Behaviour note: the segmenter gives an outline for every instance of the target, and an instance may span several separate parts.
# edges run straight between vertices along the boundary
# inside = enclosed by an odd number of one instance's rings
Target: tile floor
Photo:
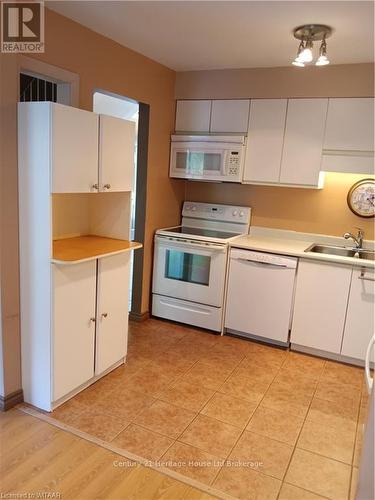
[[[128,359],[126,363],[54,411],[52,417],[150,460],[159,461],[182,474],[200,481],[237,498],[265,500],[318,500],[324,498],[339,500],[354,500],[363,427],[368,402],[361,369],[227,336],[222,337],[187,327],[153,319],[130,325]]]

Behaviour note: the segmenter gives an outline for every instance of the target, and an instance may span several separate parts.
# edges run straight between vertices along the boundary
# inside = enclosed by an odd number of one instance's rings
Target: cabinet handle
[[[365,277],[365,269],[363,268],[362,267],[360,276],[358,276],[358,280],[359,279],[366,281],[370,281],[375,282],[375,279],[373,278]]]
[[[92,189],[97,190],[99,190],[99,186],[96,182],[96,184],[93,184],[92,187],[91,185]]]
[[[101,318],[107,318],[108,314],[109,313],[102,313],[101,316]]]
[[[110,189],[111,187],[111,185],[109,184],[104,184],[103,187],[103,189]]]
[[[90,320],[90,322],[96,323],[96,318],[95,317],[91,317]]]

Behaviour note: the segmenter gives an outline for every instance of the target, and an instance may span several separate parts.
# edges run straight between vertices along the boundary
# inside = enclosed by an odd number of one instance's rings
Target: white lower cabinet
[[[353,271],[349,297],[342,349],[341,354],[347,356],[363,360],[365,357],[366,349],[371,338],[374,334],[374,315],[375,293],[375,271],[367,269],[362,271],[361,268],[355,268]]]
[[[105,258],[98,260],[97,313],[96,348],[95,375],[99,375],[126,356],[127,346],[128,322],[128,302],[129,264],[130,254],[126,253]]]
[[[129,273],[129,252],[71,265],[53,265],[52,348],[52,389],[51,406],[97,376],[98,376],[125,358],[127,350]],[[48,404],[40,407],[48,409]]]
[[[352,270],[351,266],[300,260],[297,273],[297,280],[291,336],[291,343],[314,349],[340,354],[346,314]]]
[[[96,260],[76,265],[53,266],[53,396],[53,400],[56,401],[76,388],[88,381],[94,374],[95,319],[96,285]]]

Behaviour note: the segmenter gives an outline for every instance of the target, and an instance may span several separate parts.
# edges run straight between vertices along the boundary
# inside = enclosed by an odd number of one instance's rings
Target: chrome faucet
[[[346,239],[351,239],[354,241],[356,250],[357,249],[362,249],[363,247],[363,243],[364,231],[360,228],[357,227],[358,231],[357,236],[354,236],[352,233],[348,232],[347,232],[342,236]]]

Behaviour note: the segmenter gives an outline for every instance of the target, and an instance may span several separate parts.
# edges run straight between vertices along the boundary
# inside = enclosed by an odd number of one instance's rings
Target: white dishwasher
[[[225,330],[231,334],[268,340],[275,344],[289,345],[289,332],[291,324],[295,277],[298,259],[266,253],[231,248],[225,322]]]

